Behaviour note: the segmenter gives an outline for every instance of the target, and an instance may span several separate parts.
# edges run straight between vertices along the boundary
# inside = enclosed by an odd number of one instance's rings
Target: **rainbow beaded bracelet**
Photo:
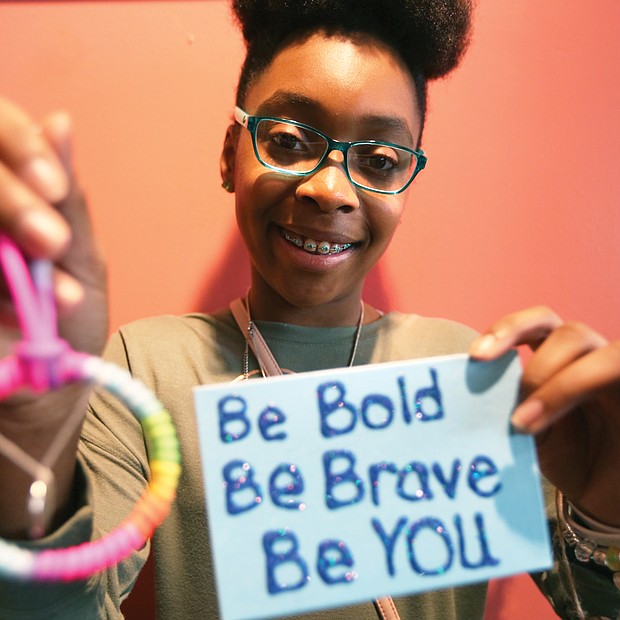
[[[57,336],[51,277],[53,268],[46,260],[32,263],[31,272],[13,242],[0,235],[0,258],[15,304],[24,339],[16,345],[14,353],[0,361],[0,400],[25,386],[38,394],[70,382],[83,381],[105,388],[125,403],[141,424],[148,448],[151,477],[146,489],[127,518],[114,530],[97,540],[64,549],[30,550],[0,538],[0,576],[12,579],[36,581],[68,581],[82,579],[110,567],[141,548],[167,515],[175,495],[180,473],[180,453],[177,437],[170,415],[150,391],[126,371],[99,358],[72,350],[68,344]],[[40,535],[44,532],[45,513],[49,511],[49,496],[53,487],[52,465],[64,446],[64,441],[82,419],[82,414],[69,418],[40,462],[35,461],[14,444],[0,435],[0,451],[34,478],[30,491],[29,513],[34,517],[33,534]]]

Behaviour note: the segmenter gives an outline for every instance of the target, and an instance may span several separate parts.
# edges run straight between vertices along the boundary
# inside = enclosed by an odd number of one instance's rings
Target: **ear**
[[[234,193],[234,187],[235,165],[238,134],[236,126],[231,124],[227,129],[223,147],[220,160],[220,169],[223,187],[230,193]]]

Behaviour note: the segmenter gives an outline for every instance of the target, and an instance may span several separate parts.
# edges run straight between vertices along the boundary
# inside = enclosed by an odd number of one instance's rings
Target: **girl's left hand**
[[[522,432],[535,434],[541,469],[544,476],[561,491],[571,503],[596,519],[613,526],[620,526],[620,352],[620,341],[609,342],[590,327],[577,322],[565,322],[547,307],[534,307],[503,317],[472,343],[469,353],[478,360],[490,360],[519,345],[529,345],[534,352],[524,367],[522,379],[522,401],[512,415],[513,425]]]

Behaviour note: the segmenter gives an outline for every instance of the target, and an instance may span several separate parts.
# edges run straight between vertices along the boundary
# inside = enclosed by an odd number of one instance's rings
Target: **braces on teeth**
[[[332,244],[326,241],[318,242],[311,239],[308,239],[304,242],[301,238],[293,236],[286,230],[282,228],[282,234],[286,240],[303,249],[309,253],[316,253],[324,255],[340,253],[350,248],[352,245],[351,243],[341,244],[336,243]]]

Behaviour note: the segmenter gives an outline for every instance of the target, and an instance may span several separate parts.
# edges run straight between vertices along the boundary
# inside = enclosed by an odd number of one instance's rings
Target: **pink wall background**
[[[620,160],[620,42],[620,2],[601,0],[595,6],[575,0],[520,0],[516,2],[479,1],[473,46],[458,73],[434,85],[424,147],[430,158],[427,170],[418,179],[400,229],[385,259],[370,279],[366,297],[385,308],[452,317],[481,329],[504,313],[535,303],[548,304],[565,317],[590,322],[608,337],[618,336],[620,244],[620,183],[616,169]],[[89,194],[97,231],[110,263],[112,328],[146,315],[215,308],[247,288],[246,256],[235,231],[232,198],[220,188],[218,168],[219,151],[230,114],[243,49],[224,0],[177,2],[0,2],[0,92],[26,107],[36,117],[58,107],[72,112],[80,174]],[[487,619],[555,618],[526,576],[494,583]],[[149,572],[125,608],[129,617],[151,617]]]

